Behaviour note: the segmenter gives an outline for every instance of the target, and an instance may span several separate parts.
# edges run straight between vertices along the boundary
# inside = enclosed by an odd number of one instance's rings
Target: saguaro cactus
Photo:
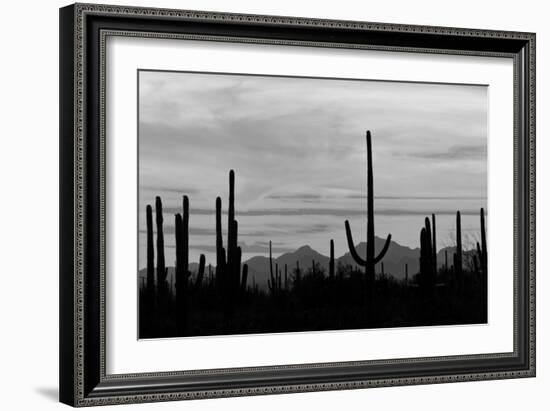
[[[189,270],[189,201],[187,196],[183,196],[183,216],[179,213],[175,215],[176,264],[176,306],[178,335],[185,335],[187,331],[187,326],[192,294],[196,292],[201,285],[204,277],[205,267],[205,256],[201,253],[199,261],[199,269],[194,284],[190,284],[189,281],[191,274]]]
[[[188,196],[183,196],[183,217],[179,213],[175,215],[176,264],[176,308],[179,320],[186,315],[186,308],[185,306],[187,294],[187,285],[189,274],[189,234],[188,230],[189,218],[189,205]],[[181,332],[183,329],[183,321],[179,321]]]
[[[270,239],[269,244],[269,253],[270,273],[270,277],[268,280],[268,288],[273,296],[281,290],[281,282],[280,275],[277,262],[275,265],[275,269],[273,268],[272,247],[272,243]]]
[[[182,261],[188,257],[183,255],[185,254],[183,242],[183,230],[182,215],[178,213],[175,217],[175,229],[176,251],[176,310],[177,316],[178,334],[182,335],[185,332],[187,320],[186,298],[187,290],[187,286],[188,270],[183,267],[187,265]]]
[[[345,227],[348,245],[351,255],[357,264],[365,268],[365,275],[371,303],[374,293],[375,265],[382,260],[389,248],[391,240],[391,234],[389,234],[383,248],[379,254],[375,257],[375,238],[374,215],[374,197],[372,155],[371,134],[368,130],[366,135],[367,153],[367,234],[366,255],[364,259],[357,253],[348,220],[345,221]]]
[[[156,214],[157,236],[157,286],[159,290],[165,287],[167,272],[165,264],[164,244],[163,223],[163,218],[162,203],[161,198],[157,195],[155,203]]]
[[[234,192],[235,182],[235,174],[233,170],[229,171],[229,195],[228,218],[227,249],[223,249],[223,244],[221,224],[221,199],[217,196],[216,203],[216,251],[217,259],[216,276],[218,285],[231,305],[235,296],[238,296],[239,290],[246,289],[246,284],[248,272],[248,266],[246,269],[246,276],[243,268],[243,272],[241,277],[241,265],[242,251],[238,244],[238,223],[235,217],[235,196]]]
[[[331,238],[330,243],[330,251],[329,270],[329,277],[331,280],[334,279],[335,269],[334,250],[334,242]]]
[[[433,252],[432,233],[429,218],[426,217],[425,222],[425,227],[421,228],[420,239],[420,279],[420,285],[426,297],[432,296],[435,285],[435,273],[433,259],[434,254]]]
[[[460,211],[457,211],[456,216],[456,251],[454,255],[454,265],[456,274],[461,278],[462,272],[462,264],[463,260],[462,251],[461,223],[461,218]]]
[[[216,280],[219,286],[221,287],[223,283],[223,273],[226,263],[226,259],[225,250],[223,247],[223,241],[221,223],[222,215],[221,206],[222,208],[221,198],[217,196],[216,201]]]
[[[153,230],[153,226],[152,207],[149,205],[147,205],[146,210],[146,216],[147,238],[147,293],[150,298],[154,293],[154,276],[155,275],[154,268],[154,249]]]
[[[235,181],[234,171],[230,169],[229,176],[229,203],[228,207],[227,234],[227,272],[226,274],[229,278],[230,284],[234,286],[236,275],[239,275],[236,265],[238,230],[238,224],[235,218],[235,197],[234,193]]]
[[[437,259],[437,255],[436,234],[436,223],[435,214],[432,214],[432,256],[433,270],[434,276],[437,276],[438,268]]]
[[[189,270],[189,200],[187,196],[183,196],[183,215],[182,224],[181,243],[183,247],[183,273],[186,274]]]
[[[480,209],[481,243],[481,247],[478,241],[477,246],[478,256],[481,268],[482,275],[486,278],[487,274],[487,250],[486,235],[485,222],[484,209],[482,208]]]

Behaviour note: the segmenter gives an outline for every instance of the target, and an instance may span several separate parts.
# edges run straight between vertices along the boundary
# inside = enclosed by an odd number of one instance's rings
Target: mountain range
[[[389,248],[382,261],[384,265],[384,272],[398,279],[405,279],[405,264],[408,265],[409,279],[419,271],[419,263],[420,249],[401,245],[392,240]],[[292,252],[285,253],[273,259],[273,270],[277,264],[284,277],[284,267],[287,263],[289,281],[298,263],[302,271],[311,267],[313,260],[328,273],[329,257],[313,249],[309,245],[305,245]],[[264,256],[255,256],[242,262],[248,264],[248,271],[249,285],[254,281],[261,288],[267,288],[267,281],[270,275],[269,258]],[[448,265],[452,265],[452,257],[456,247],[447,247],[439,250],[437,254],[437,261],[440,266],[445,264],[445,251],[447,251]],[[336,270],[339,264],[344,266],[349,265],[353,266],[357,265],[349,252],[335,259]],[[375,236],[375,254],[379,253],[386,240]],[[358,254],[362,256],[366,255],[366,242],[361,242],[355,246]],[[168,282],[173,281],[175,267],[168,267]],[[190,263],[190,272],[196,272],[198,268],[198,263]],[[146,278],[146,268],[139,270],[139,278]],[[376,272],[381,273],[381,263],[376,265]],[[465,251],[465,255],[472,251]],[[208,276],[208,265],[206,269]]]

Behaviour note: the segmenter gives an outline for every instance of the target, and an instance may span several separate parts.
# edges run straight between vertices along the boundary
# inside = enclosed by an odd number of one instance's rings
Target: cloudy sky
[[[337,257],[347,252],[343,222],[349,218],[356,242],[364,241],[366,233],[366,154],[365,131],[372,130],[373,148],[376,234],[384,238],[389,232],[399,244],[417,248],[424,216],[435,212],[438,218],[439,248],[453,243],[454,214],[458,208],[463,214],[464,236],[474,242],[479,228],[478,215],[480,207],[486,207],[487,173],[487,91],[485,86],[236,75],[139,71],[139,266],[145,267],[145,207],[159,194],[165,206],[166,258],[170,266],[174,260],[174,213],[181,212],[182,194],[190,198],[190,251],[193,262],[204,252],[208,262],[214,262],[215,226],[214,213],[216,196],[221,196],[223,209],[227,210],[229,169],[236,172],[236,217],[239,222],[239,241],[246,258],[255,255],[267,255],[267,242],[272,239],[276,256],[306,244],[327,255],[329,240],[334,238]],[[223,219],[225,241],[227,221]]]

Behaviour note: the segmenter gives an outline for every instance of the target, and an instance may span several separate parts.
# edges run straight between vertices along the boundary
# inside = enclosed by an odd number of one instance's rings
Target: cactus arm
[[[376,264],[382,260],[389,248],[391,241],[391,234],[389,234],[387,238],[383,248],[379,254],[374,260],[374,264]]]
[[[348,219],[347,221],[346,219],[345,224],[346,236],[348,244],[348,246],[351,255],[357,264],[361,266],[366,266],[367,262],[363,259],[361,258],[357,252],[354,243]]]

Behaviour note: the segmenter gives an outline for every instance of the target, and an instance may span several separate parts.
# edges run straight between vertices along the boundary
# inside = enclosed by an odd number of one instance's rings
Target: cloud
[[[452,160],[466,160],[470,161],[475,160],[480,160],[486,161],[487,155],[487,147],[486,143],[481,145],[457,145],[450,147],[446,150],[442,151],[426,151],[410,153],[409,155],[416,158],[429,159],[443,160],[447,161]]]
[[[314,200],[319,200],[323,198],[323,196],[318,194],[311,194],[289,193],[285,193],[283,194],[272,194],[266,197],[266,198],[270,199],[291,200],[307,200],[305,201]]]
[[[366,216],[366,210],[362,209],[321,208],[276,208],[272,209],[262,209],[240,210],[235,213],[237,221],[239,216],[248,217],[283,216],[324,216],[341,217]],[[456,214],[457,209],[414,209],[380,208],[375,209],[375,215],[392,216],[430,215],[434,213],[437,215],[451,215]],[[214,215],[214,210],[204,209],[195,209],[192,213],[199,215]],[[464,215],[479,215],[479,209],[464,209],[459,211]],[[197,232],[197,234],[203,234],[210,233],[207,229],[202,232]],[[227,211],[223,211],[221,215],[227,215]]]
[[[439,227],[454,224],[455,209],[461,209],[465,222],[477,223],[478,207],[487,205],[487,86],[289,78],[261,76],[153,72],[141,71],[139,103],[139,209],[140,247],[144,247],[145,208],[158,194],[163,198],[167,235],[173,240],[174,213],[181,213],[181,195],[189,194],[192,244],[207,244],[214,236],[215,198],[221,196],[225,228],[228,199],[228,171],[234,168],[236,175],[236,215],[239,222],[239,237],[250,242],[250,247],[261,247],[260,241],[271,239],[282,248],[292,248],[317,241],[323,246],[328,235],[344,245],[343,220],[348,219],[359,222],[365,218],[366,156],[365,131],[372,130],[377,229],[397,235],[395,240],[418,245],[418,217],[435,213],[441,217]]]
[[[146,191],[154,193],[174,193],[182,196],[192,194],[196,194],[200,191],[196,188],[192,187],[179,186],[175,186],[151,185],[140,185],[140,190]]]
[[[263,254],[267,252],[269,245],[259,242],[261,243],[256,243],[248,244],[244,243],[240,244],[243,253],[250,253]],[[207,244],[189,244],[189,249],[196,250],[208,253],[215,253],[216,249],[215,245]],[[272,253],[285,253],[294,251],[294,249],[292,248],[281,246],[272,246]],[[170,245],[166,247],[175,248],[175,246],[170,246]]]

